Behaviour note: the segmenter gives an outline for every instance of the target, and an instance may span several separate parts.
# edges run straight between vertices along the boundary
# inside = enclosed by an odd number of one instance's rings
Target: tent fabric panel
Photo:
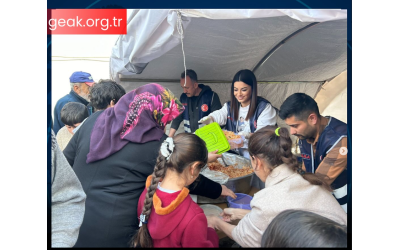
[[[128,18],[127,31],[127,35],[121,35],[112,49],[112,54],[110,60],[110,74],[113,79],[117,79],[118,74],[135,74],[140,73],[145,67],[147,63],[162,55],[180,43],[180,37],[176,28],[177,16],[177,12],[170,10],[154,10],[143,9],[133,11]],[[182,20],[184,30],[190,21],[187,17]]]
[[[340,20],[321,23],[307,29],[290,39],[271,55],[268,59],[255,73],[258,80],[267,81],[323,81],[334,77],[347,69],[347,20]]]
[[[180,10],[185,16],[192,17],[202,17],[212,19],[237,19],[258,18],[262,18],[282,16],[288,16],[299,21],[304,22],[320,22],[343,19],[347,19],[347,10],[331,9],[223,9],[225,10],[217,9],[184,9]]]
[[[342,121],[347,123],[347,71],[344,71],[336,77],[330,81],[326,82],[322,85],[321,89],[315,98],[315,100],[318,104],[319,110],[321,115],[328,116],[332,116]]]
[[[128,18],[128,35],[120,36],[112,50],[112,55],[110,61],[110,73],[112,78],[118,81],[118,74],[128,75],[139,74],[142,72],[149,62],[167,53],[174,48],[180,43],[179,35],[176,27],[177,19],[177,12],[174,10],[133,10]],[[204,34],[208,29],[213,28],[216,21],[197,32],[204,36],[199,40],[207,44],[207,48],[214,48],[214,46],[223,45],[226,40],[229,40],[224,49],[216,49],[217,53],[211,50],[200,52],[201,58],[206,57],[201,53],[208,53],[209,56],[219,59],[229,58],[230,61],[223,60],[222,66],[228,65],[217,72],[219,75],[221,71],[225,74],[229,71],[237,71],[240,67],[244,68],[251,64],[256,65],[255,59],[249,60],[244,60],[244,58],[252,56],[255,50],[261,55],[267,52],[271,49],[268,45],[260,49],[261,44],[256,44],[254,48],[235,53],[236,57],[231,59],[232,53],[230,54],[232,44],[245,45],[247,41],[243,44],[236,40],[238,36],[242,34],[244,30],[238,30],[234,33],[237,24],[232,21],[237,21],[268,20],[269,23],[278,18],[288,18],[299,23],[303,22],[326,21],[347,18],[347,10],[191,10],[189,11],[201,13],[211,19],[201,18],[183,17],[183,28],[190,27],[189,23],[194,20],[203,19],[209,20],[217,18],[229,18],[229,20],[216,19],[219,21],[225,21],[232,23],[231,30],[233,34],[216,41],[221,43],[214,43],[208,44],[209,40],[222,35],[224,31],[219,29],[217,34]],[[281,26],[278,26],[277,30],[269,34],[270,37],[259,37],[265,41],[270,41],[274,39],[273,35],[280,30]],[[271,13],[276,11],[284,13],[286,15],[281,17]],[[229,62],[237,64],[236,69],[229,66]],[[213,71],[216,67],[208,67],[207,71]],[[227,78],[217,78],[213,77],[213,79],[221,79],[227,80]],[[254,18],[257,17],[269,17],[270,18]],[[244,19],[230,19],[232,18],[246,18]],[[245,30],[250,32],[255,29]],[[175,51],[172,56],[177,55]],[[251,41],[247,44],[251,46]],[[217,59],[216,63],[220,63]]]
[[[262,58],[265,54],[283,39],[292,33],[309,24],[296,21],[288,17],[278,17],[271,19],[222,20],[211,20],[203,18],[193,19],[188,27],[185,31],[184,48],[186,59],[186,67],[195,70],[200,80],[219,80],[230,81],[238,70],[246,68],[252,69]],[[148,64],[145,70],[139,75],[131,75],[130,78],[149,79],[180,79],[180,73],[184,71],[183,56],[181,46],[176,47]]]

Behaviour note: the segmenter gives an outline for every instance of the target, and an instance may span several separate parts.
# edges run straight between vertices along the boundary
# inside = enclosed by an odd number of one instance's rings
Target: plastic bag
[[[244,145],[244,140],[245,140],[244,136],[241,136],[241,138],[239,138],[228,140],[228,144],[229,143],[231,149],[233,149],[242,148]]]
[[[230,131],[224,130],[223,129],[224,134],[226,137],[230,146],[230,149],[236,149],[241,148],[245,145],[244,144],[245,137],[239,134],[240,138],[229,139],[230,135],[229,137],[227,134],[239,136],[237,134]]]
[[[207,166],[200,174],[201,174],[209,179],[214,181],[222,185],[226,184],[228,182],[229,178],[229,176],[221,172],[217,171],[210,170]]]

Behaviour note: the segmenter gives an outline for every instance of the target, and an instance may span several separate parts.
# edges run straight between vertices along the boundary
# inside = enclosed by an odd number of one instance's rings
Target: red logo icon
[[[201,107],[201,109],[203,112],[207,112],[208,110],[208,106],[205,104],[204,103]]]

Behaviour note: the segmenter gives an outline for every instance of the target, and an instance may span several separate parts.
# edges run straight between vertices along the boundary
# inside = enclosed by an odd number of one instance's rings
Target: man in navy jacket
[[[348,199],[347,194],[347,150],[347,124],[333,117],[325,117],[320,115],[318,106],[314,99],[303,93],[295,93],[287,98],[281,106],[279,115],[290,128],[290,133],[299,138],[299,145],[303,161],[302,169],[307,172],[315,173],[318,176],[322,177],[333,188],[333,194],[343,209],[347,212],[347,203]]]
[[[70,78],[71,89],[70,93],[58,100],[54,109],[54,123],[53,130],[56,135],[60,129],[65,125],[61,120],[60,112],[64,105],[70,102],[76,102],[84,104],[86,107],[89,103],[89,88],[95,84],[92,77],[89,73],[78,71],[72,74]],[[89,116],[91,113],[89,110]]]

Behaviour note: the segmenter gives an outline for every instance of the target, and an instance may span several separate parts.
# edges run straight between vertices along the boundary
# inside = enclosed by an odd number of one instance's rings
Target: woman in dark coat
[[[75,247],[129,247],[129,241],[138,228],[137,208],[138,200],[145,186],[146,179],[153,171],[161,144],[167,137],[164,131],[166,125],[185,109],[169,90],[157,84],[147,84],[124,95],[113,108],[109,108],[103,111],[98,111],[91,115],[73,137],[63,152],[78,177],[87,196],[84,218]],[[226,188],[200,175],[199,181],[189,187],[191,193],[213,198],[226,194]]]

